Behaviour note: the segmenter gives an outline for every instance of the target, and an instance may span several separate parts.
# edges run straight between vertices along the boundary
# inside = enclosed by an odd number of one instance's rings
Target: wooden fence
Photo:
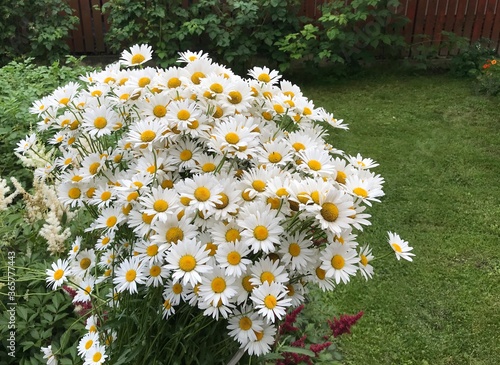
[[[391,10],[398,14],[403,15],[410,20],[402,30],[402,34],[408,44],[413,44],[423,37],[427,38],[436,46],[442,45],[443,40],[442,31],[451,32],[458,36],[465,37],[472,43],[482,38],[491,40],[490,46],[500,52],[500,0],[402,0],[399,7]],[[68,42],[73,53],[78,54],[104,54],[108,52],[104,39],[104,35],[108,26],[107,19],[97,8],[108,0],[70,0],[71,5],[80,20],[78,28],[73,31]],[[303,0],[301,13],[311,18],[315,18],[319,16],[318,6],[329,0]],[[448,56],[450,51],[445,49],[441,51],[441,56]],[[185,0],[186,6],[191,0]]]

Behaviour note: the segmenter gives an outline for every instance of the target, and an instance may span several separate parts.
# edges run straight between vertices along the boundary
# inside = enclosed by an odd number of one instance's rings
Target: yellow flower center
[[[95,342],[91,339],[89,340],[85,343],[85,346],[84,346],[86,350],[90,349],[91,347],[94,343]]]
[[[354,194],[355,194],[364,198],[366,198],[368,196],[368,192],[364,189],[360,187],[357,187],[353,189]]]
[[[74,187],[70,189],[69,188],[68,195],[71,199],[76,199],[80,198],[81,194],[81,190],[79,188],[75,187]]]
[[[147,86],[151,82],[150,78],[146,77],[143,77],[139,79],[138,83],[139,87],[143,88],[143,87]]]
[[[326,276],[326,271],[324,270],[319,267],[317,267],[315,271],[316,275],[320,280],[324,280]]]
[[[223,110],[220,106],[216,106],[215,111],[213,115],[214,118],[220,118],[224,115],[224,111]]]
[[[117,222],[117,217],[115,216],[109,216],[111,217],[107,218],[106,222],[106,226],[110,228],[115,226]]]
[[[183,110],[178,111],[177,116],[178,119],[184,121],[189,119],[191,115],[189,111],[185,109],[181,109]]]
[[[127,271],[125,277],[126,281],[131,282],[133,282],[136,278],[137,274],[135,270],[133,269],[131,269]]]
[[[322,168],[322,164],[319,161],[315,160],[309,160],[307,164],[308,164],[309,168],[314,171],[318,171]]]
[[[205,74],[201,72],[197,71],[199,72],[194,72],[191,76],[191,81],[195,84],[197,85],[200,84],[200,80],[201,78],[205,78]]]
[[[110,199],[111,197],[111,192],[107,191],[106,191],[101,194],[101,199],[102,201],[106,201]]]
[[[177,283],[172,286],[172,292],[177,295],[181,294],[183,292],[183,288],[181,284],[179,283]]]
[[[264,119],[269,121],[272,120],[272,114],[270,112],[264,111],[263,113],[262,111],[262,116]]]
[[[221,203],[216,203],[215,205],[217,209],[223,209],[228,206],[229,200],[228,196],[224,193],[221,193],[217,196],[219,196]]]
[[[180,269],[186,272],[189,272],[193,270],[196,266],[196,258],[191,255],[187,254],[187,255],[182,256],[179,261],[179,265]]]
[[[60,104],[67,105],[69,102],[69,98],[65,97],[64,97],[60,99],[59,102]]]
[[[215,244],[211,242],[210,242],[206,244],[205,251],[209,251],[209,256],[214,256],[216,254],[218,246]]]
[[[288,296],[293,296],[295,294],[295,290],[293,286],[294,285],[289,284],[286,286],[288,290]]]
[[[170,78],[167,83],[168,88],[176,88],[180,86],[181,86],[181,80],[179,78],[175,77],[171,78]]]
[[[208,162],[209,163],[205,163],[202,167],[202,171],[205,172],[211,172],[215,171],[216,167],[214,163]]]
[[[64,270],[60,269],[59,269],[55,271],[53,277],[55,280],[59,280],[63,277],[64,273]]]
[[[337,171],[337,175],[335,180],[339,183],[341,184],[345,184],[346,183],[346,179],[347,175],[342,171]]]
[[[94,124],[95,128],[100,129],[102,129],[106,127],[107,125],[107,119],[103,117],[98,117],[94,119]]]
[[[228,100],[231,104],[239,104],[242,100],[243,97],[242,96],[240,92],[236,91],[232,91],[228,93],[230,94],[229,95]]]
[[[292,144],[292,146],[295,150],[295,151],[299,152],[297,151],[303,150],[305,149],[305,145],[299,142],[296,142]]]
[[[144,55],[140,54],[134,54],[131,59],[131,64],[135,65],[136,64],[140,64],[140,63],[144,62],[145,59]]]
[[[159,276],[161,272],[161,267],[157,265],[152,265],[150,269],[150,276],[155,277]]]
[[[187,197],[180,197],[180,201],[182,205],[183,204],[185,206],[189,206],[191,199]]]
[[[339,211],[336,205],[330,202],[327,202],[322,205],[322,207],[320,211],[321,216],[328,222],[333,222],[337,219],[339,215]]]
[[[274,104],[273,107],[274,110],[279,114],[283,114],[285,111],[284,107],[282,105],[278,104]]]
[[[277,163],[281,161],[282,159],[282,155],[278,152],[273,152],[269,154],[268,158],[269,162],[273,163]]]
[[[195,189],[194,193],[194,197],[199,201],[203,202],[208,200],[209,199],[211,195],[210,190],[205,187],[202,186]]]
[[[263,192],[265,190],[266,184],[264,181],[260,180],[254,180],[252,183],[252,188],[259,192]]]
[[[172,309],[170,308],[172,307],[170,302],[168,299],[164,301],[163,306],[166,310]]]
[[[240,319],[239,324],[240,329],[245,330],[243,331],[248,331],[252,326],[252,322],[250,318],[245,316]]]
[[[261,273],[260,278],[262,283],[266,281],[270,284],[274,281],[275,277],[274,274],[268,271],[265,271]]]
[[[141,133],[141,141],[144,142],[150,142],[156,138],[156,133],[153,131],[149,129]]]
[[[151,224],[152,221],[155,216],[154,214],[150,215],[146,213],[144,213],[143,212],[142,217],[143,222],[147,224]]]
[[[367,266],[368,264],[368,260],[366,256],[362,254],[360,256],[360,262],[361,262],[363,266]]]
[[[212,280],[211,285],[212,290],[216,293],[222,293],[226,288],[226,283],[224,279],[220,277],[217,277]]]
[[[153,203],[153,209],[158,212],[163,212],[167,210],[169,206],[169,205],[165,200],[161,199],[158,200]]]
[[[146,250],[147,255],[151,257],[155,256],[158,252],[158,248],[157,244],[153,244],[149,246],[148,246]]]
[[[96,97],[100,97],[102,95],[102,91],[100,90],[95,90],[91,92],[91,96]]]
[[[102,357],[102,353],[101,352],[97,352],[93,355],[92,359],[94,362],[98,362],[100,361]]]
[[[91,264],[91,259],[86,257],[82,259],[81,259],[79,264],[81,269],[86,270]]]
[[[266,201],[271,207],[271,209],[275,209],[276,210],[280,208],[281,202],[279,198],[275,198],[269,197]]]
[[[233,242],[241,239],[240,231],[234,228],[230,228],[225,234],[225,238],[227,242]]]
[[[271,80],[270,75],[266,73],[262,73],[258,76],[258,80],[262,82],[269,83]]]
[[[230,132],[226,134],[225,139],[227,143],[232,144],[237,144],[240,140],[239,135],[233,132]]]
[[[230,265],[238,265],[241,261],[241,255],[236,251],[230,251],[227,256],[227,260]]]
[[[303,111],[303,114],[306,115],[311,115],[312,113],[311,109],[307,107],[305,107]]]
[[[396,252],[401,253],[402,251],[402,250],[401,246],[396,243],[393,243],[391,244],[393,248]]]
[[[193,152],[187,149],[185,150],[183,150],[180,154],[180,159],[183,161],[187,161],[191,159],[193,154],[191,153]]]
[[[269,234],[268,230],[265,226],[261,225],[257,225],[253,230],[254,236],[257,240],[262,241],[268,238]]]
[[[95,175],[97,172],[100,166],[100,164],[99,162],[96,162],[92,163],[89,167],[89,172],[91,175]]]
[[[287,189],[283,187],[281,188],[280,188],[276,191],[276,195],[279,197],[287,197],[289,194],[287,190],[285,190]]]
[[[223,92],[223,88],[221,84],[217,83],[215,83],[210,86],[210,90],[215,93],[221,93]]]
[[[131,192],[127,197],[127,201],[129,202],[137,199],[139,196],[138,192],[134,191],[135,192]]]
[[[165,235],[167,242],[171,243],[175,243],[184,238],[184,234],[183,230],[178,227],[172,227],[168,229]]]
[[[295,257],[299,256],[301,252],[301,248],[299,244],[297,243],[291,243],[288,250],[291,256]]]
[[[277,301],[276,297],[270,294],[266,296],[264,300],[264,305],[269,309],[274,309],[277,305]]]
[[[344,258],[340,255],[334,255],[331,260],[331,264],[334,269],[339,270],[343,268],[345,264],[345,262]]]
[[[251,280],[251,276],[248,275],[248,276],[243,277],[242,281],[242,285],[245,290],[246,291],[250,293],[251,292],[252,292],[255,286],[251,283],[250,278]]]

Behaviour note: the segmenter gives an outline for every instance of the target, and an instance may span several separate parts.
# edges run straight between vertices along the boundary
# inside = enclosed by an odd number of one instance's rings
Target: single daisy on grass
[[[401,258],[408,261],[413,261],[412,256],[416,255],[410,252],[414,249],[409,246],[408,242],[403,240],[398,234],[392,232],[388,232],[388,237],[389,237],[388,241],[391,247],[394,251],[397,259],[400,260]]]

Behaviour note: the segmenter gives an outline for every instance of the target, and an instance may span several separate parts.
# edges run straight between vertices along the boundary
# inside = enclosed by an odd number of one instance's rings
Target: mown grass
[[[499,364],[500,284],[500,134],[499,100],[472,94],[469,81],[444,75],[412,76],[383,73],[337,82],[306,85],[303,89],[307,96],[349,124],[351,131],[334,133],[332,145],[352,154],[360,153],[381,163],[376,169],[386,180],[384,202],[371,209],[373,225],[360,235],[360,243],[370,243],[380,256],[387,251],[386,230],[396,231],[414,247],[415,259],[413,263],[399,262],[391,256],[375,262],[375,279],[366,282],[360,278],[324,296],[323,302],[314,304],[322,307],[329,302],[334,313],[354,313],[364,310],[364,316],[353,329],[352,334],[341,338],[340,344],[346,365],[382,364],[424,365]]]

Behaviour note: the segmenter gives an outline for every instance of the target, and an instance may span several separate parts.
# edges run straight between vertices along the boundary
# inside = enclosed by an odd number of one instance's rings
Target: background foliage
[[[2,17],[0,24],[0,59],[0,66],[11,60],[21,56],[34,57],[38,59],[52,62],[69,53],[69,47],[65,41],[70,30],[74,28],[79,19],[72,14],[72,10],[67,1],[55,0],[20,0],[16,1],[1,1],[0,6],[0,13]]]
[[[0,68],[0,115],[0,164],[0,174],[3,178],[15,176],[22,182],[27,183],[31,180],[31,173],[23,168],[13,152],[18,141],[25,137],[30,131],[35,129],[37,118],[28,112],[32,102],[44,96],[56,88],[72,80],[77,80],[79,75],[84,74],[92,68],[82,64],[82,60],[74,57],[69,57],[64,61],[56,61],[47,66],[37,66],[31,57],[21,61],[13,61]]]

